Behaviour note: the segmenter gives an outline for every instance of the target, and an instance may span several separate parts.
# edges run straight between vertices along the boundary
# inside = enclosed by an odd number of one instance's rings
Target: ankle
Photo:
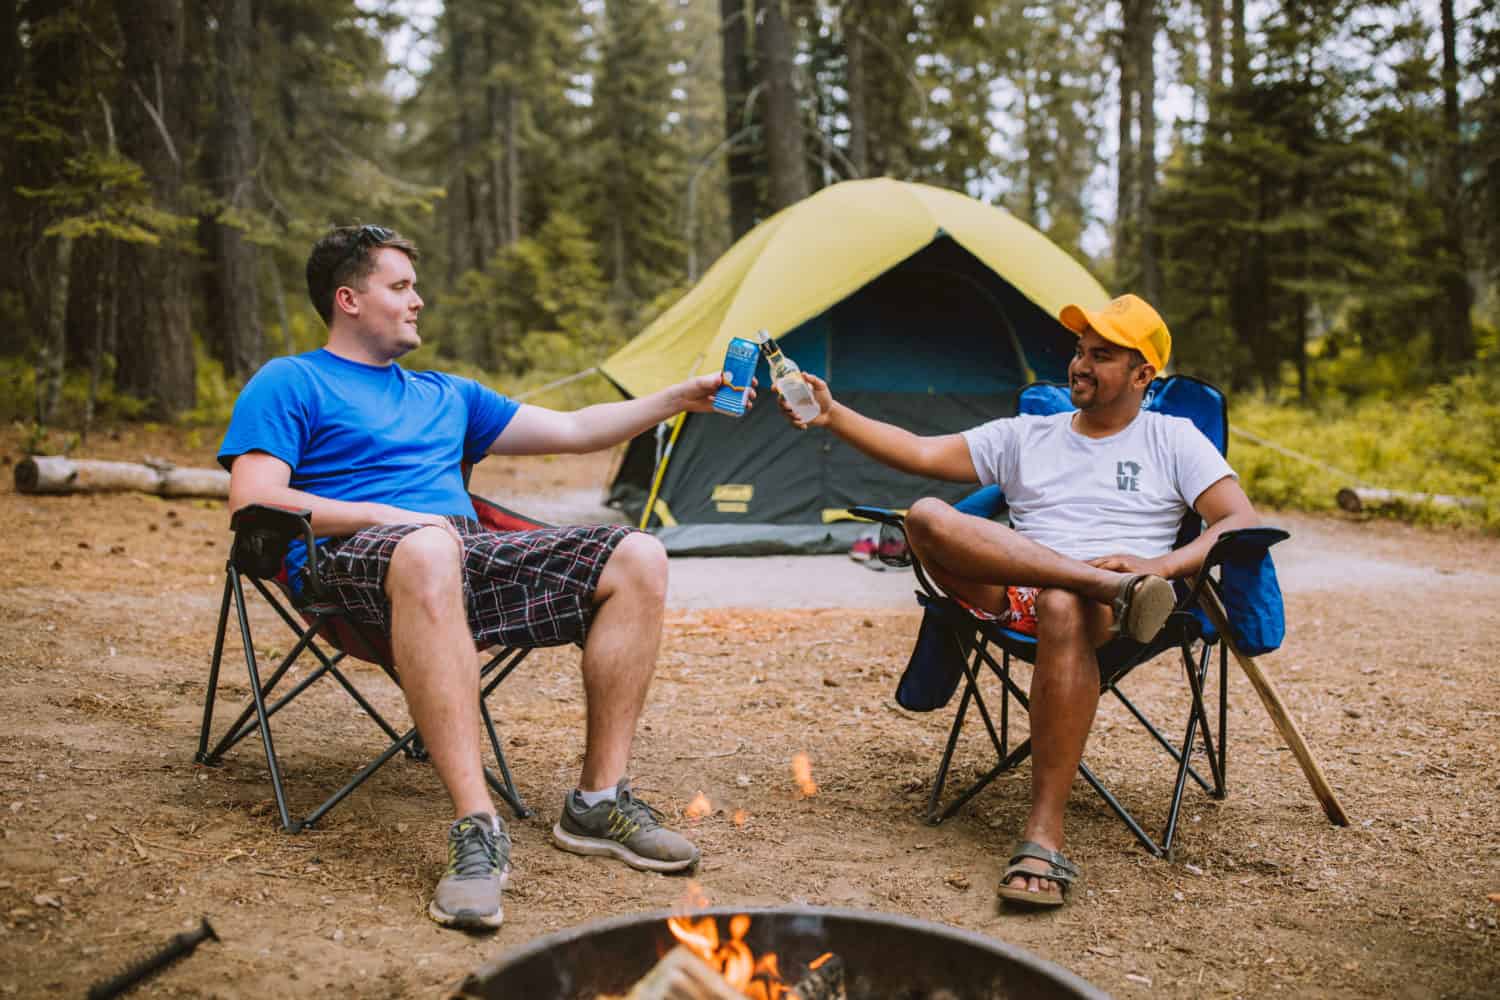
[[[589,791],[580,787],[575,789],[575,794],[587,809],[602,803],[617,800],[617,787],[612,785],[603,789]]]

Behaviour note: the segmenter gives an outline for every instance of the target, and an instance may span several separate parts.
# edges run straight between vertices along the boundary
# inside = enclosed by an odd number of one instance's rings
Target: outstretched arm
[[[833,399],[826,382],[814,374],[802,373],[812,388],[821,411],[819,416],[805,423],[796,419],[783,401],[781,410],[795,426],[804,429],[809,426],[826,427],[840,438],[877,461],[901,471],[928,478],[956,482],[978,482],[978,477],[966,440],[959,434],[920,436],[893,425],[866,417]]]
[[[692,378],[648,396],[614,403],[598,404],[566,413],[524,403],[489,449],[489,453],[499,455],[582,454],[606,448],[627,440],[658,423],[683,412],[707,412],[712,410],[713,395],[724,382],[724,374],[718,373]]]

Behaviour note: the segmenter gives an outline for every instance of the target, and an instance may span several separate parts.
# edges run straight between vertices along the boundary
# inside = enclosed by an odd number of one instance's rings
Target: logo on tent
[[[711,496],[719,513],[748,513],[748,506],[753,496],[754,489],[753,484],[719,484],[714,487]]]

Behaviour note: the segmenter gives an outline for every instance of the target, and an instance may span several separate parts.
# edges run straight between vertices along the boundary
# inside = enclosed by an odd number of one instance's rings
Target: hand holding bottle
[[[810,393],[812,406],[801,411],[809,414],[806,418],[794,410],[787,397],[777,385],[779,405],[784,416],[799,429],[825,425],[829,422],[833,403],[833,399],[826,382],[817,376],[803,371],[800,375]]]
[[[814,397],[810,384],[795,362],[786,356],[772,337],[764,330],[759,330],[756,335],[770,370],[773,387],[781,398],[782,406],[798,425],[805,426],[817,419],[822,411]]]

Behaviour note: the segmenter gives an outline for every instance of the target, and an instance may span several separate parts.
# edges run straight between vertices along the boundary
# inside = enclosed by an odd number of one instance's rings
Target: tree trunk
[[[1147,0],[1122,0],[1122,27],[1117,49],[1118,77],[1118,111],[1117,200],[1115,245],[1116,275],[1122,279],[1136,272],[1137,175],[1135,123],[1138,94],[1136,63],[1138,48],[1135,40],[1140,28],[1139,24],[1140,10]]]
[[[105,245],[99,259],[101,276],[96,291],[96,316],[93,324],[94,340],[88,347],[87,355],[89,359],[87,391],[81,438],[86,440],[93,426],[105,354],[112,349],[113,337],[111,332],[117,311],[118,285],[115,275],[120,244],[112,241]]]
[[[211,171],[210,187],[221,203],[218,215],[207,220],[204,229],[208,253],[205,340],[230,377],[242,377],[253,373],[264,359],[265,351],[261,322],[256,248],[244,238],[244,230],[232,217],[252,207],[256,148],[253,128],[252,25],[251,0],[217,0],[215,50],[218,58],[215,75],[216,112],[206,156]]]
[[[482,268],[485,257],[482,236],[478,230],[482,217],[476,215],[477,200],[470,168],[475,154],[473,130],[470,122],[467,24],[463,24],[459,6],[454,4],[447,9],[452,97],[455,117],[455,142],[453,160],[453,178],[449,186],[448,197],[454,208],[450,221],[453,231],[450,238],[455,264],[455,278],[466,270]]]
[[[751,83],[747,44],[749,35],[748,12],[751,0],[720,0],[722,43],[722,75],[725,111],[725,136],[731,143],[726,158],[731,241],[737,240],[756,225],[758,202],[754,155],[746,141],[733,139],[750,123],[746,103]]]
[[[1137,105],[1139,136],[1137,192],[1138,196],[1137,222],[1142,296],[1158,308],[1161,304],[1162,282],[1159,261],[1160,238],[1153,230],[1154,217],[1152,203],[1156,194],[1157,170],[1155,147],[1156,140],[1154,47],[1158,23],[1155,0],[1143,0],[1136,41],[1137,45],[1136,69],[1138,82]]]
[[[61,237],[48,243],[48,248],[56,254],[52,269],[55,278],[52,285],[47,289],[46,332],[44,347],[37,364],[36,396],[36,423],[43,427],[51,423],[61,396],[67,361],[67,314],[70,267],[73,244],[72,238]]]
[[[793,77],[794,71],[792,32],[786,19],[785,0],[759,0],[760,19],[756,36],[759,67],[764,90],[769,207],[773,213],[805,198],[810,192],[806,163],[802,119]]]
[[[22,58],[23,54],[18,31],[20,24],[19,10],[22,0],[0,0],[0,93],[12,95],[17,93],[23,77]]]
[[[853,2],[845,6],[842,14],[847,71],[846,75],[849,127],[849,158],[859,178],[869,176],[869,150],[868,85],[865,56],[868,46],[863,36],[863,28],[858,15],[859,5]]]
[[[505,186],[507,201],[508,236],[511,241],[517,241],[523,238],[521,218],[521,198],[523,186],[518,140],[518,121],[522,111],[521,101],[516,87],[512,82],[506,89],[505,136],[505,153],[506,157]]]
[[[66,326],[65,343],[67,368],[77,371],[89,367],[94,348],[104,316],[101,306],[108,278],[106,266],[110,241],[100,238],[87,238],[77,242],[71,254],[65,320]]]
[[[1432,353],[1434,362],[1440,365],[1460,364],[1474,358],[1476,349],[1471,314],[1473,295],[1468,279],[1467,257],[1464,244],[1462,193],[1463,160],[1460,99],[1458,89],[1460,71],[1456,46],[1456,26],[1453,0],[1441,0],[1443,116],[1443,128],[1440,194],[1444,219],[1443,262],[1440,271],[1441,300]]]
[[[1223,87],[1224,67],[1224,0],[1203,0],[1205,8],[1205,30],[1207,37],[1209,57],[1209,70],[1206,85],[1206,104],[1211,110],[1215,102],[1215,92]]]
[[[1022,147],[1025,151],[1023,169],[1024,220],[1034,227],[1040,228],[1039,164],[1045,162],[1045,153],[1034,146],[1036,139],[1032,105],[1033,69],[1028,65],[1017,74],[1016,84],[1019,91],[1019,103],[1021,111]]]
[[[508,222],[508,207],[507,186],[504,175],[507,150],[501,142],[505,134],[506,92],[508,88],[491,78],[490,70],[500,61],[494,23],[487,20],[483,30],[483,47],[486,69],[484,91],[486,141],[484,145],[489,189],[486,203],[493,231],[495,248],[507,246],[514,240]]]
[[[1230,29],[1231,39],[1232,85],[1236,88],[1246,88],[1250,85],[1249,60],[1246,23],[1246,0],[1231,0],[1231,24]]]
[[[124,92],[120,99],[120,150],[143,168],[157,209],[172,212],[179,210],[184,171],[181,157],[188,146],[182,125],[189,95],[182,92],[180,79],[183,54],[183,6],[176,0],[116,0],[115,7],[124,40]],[[185,279],[188,261],[176,244],[176,236],[168,235],[156,246],[128,244],[121,254],[120,342],[116,385],[146,402],[151,416],[168,419],[193,406],[196,397],[194,356]]]

